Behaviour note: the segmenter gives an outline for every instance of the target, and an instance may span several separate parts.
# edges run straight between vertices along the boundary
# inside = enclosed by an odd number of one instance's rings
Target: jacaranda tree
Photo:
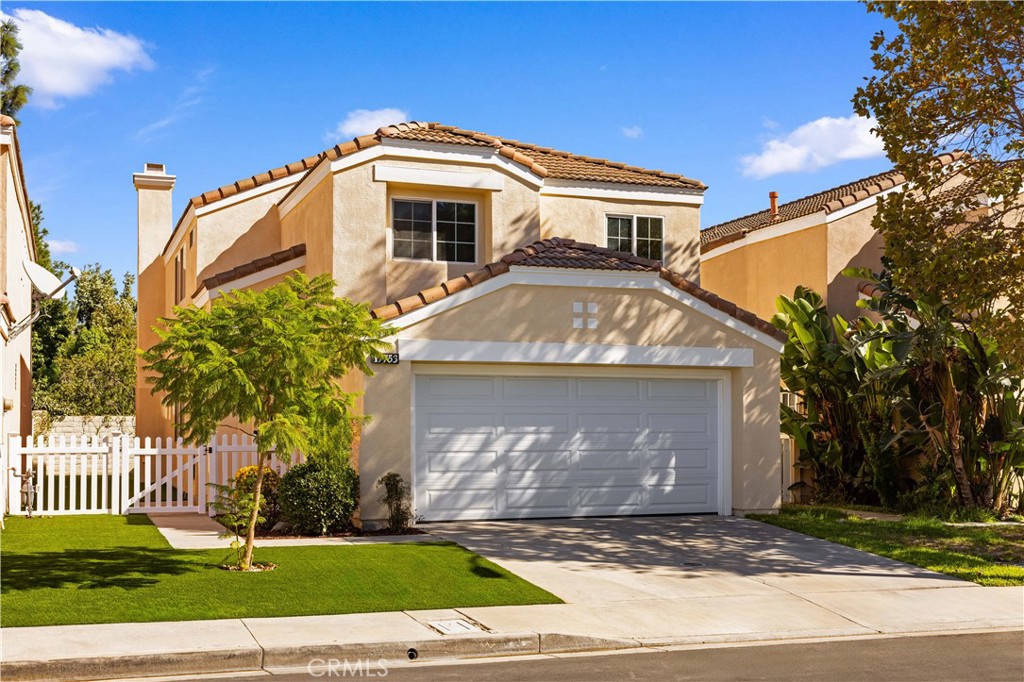
[[[216,299],[210,309],[179,307],[156,330],[162,340],[142,354],[153,376],[148,379],[166,407],[177,405],[181,415],[180,434],[187,442],[198,444],[207,441],[224,421],[232,418],[251,426],[256,437],[259,465],[241,569],[250,570],[264,471],[272,451],[287,462],[292,452],[307,452],[318,440],[318,435],[351,421],[355,395],[341,390],[340,379],[352,370],[372,375],[368,360],[389,349],[384,337],[391,332],[370,316],[368,307],[334,297],[334,282],[327,274],[311,279],[297,272],[278,285],[262,291],[235,291]]]

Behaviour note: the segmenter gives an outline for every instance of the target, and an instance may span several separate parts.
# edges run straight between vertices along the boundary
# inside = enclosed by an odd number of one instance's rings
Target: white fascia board
[[[875,207],[878,200],[895,192],[903,190],[907,183],[902,183],[893,187],[856,202],[855,203],[827,214],[826,219],[826,223],[831,223],[865,209]]]
[[[14,126],[0,126],[0,145],[5,146],[9,146],[13,145],[14,135]]]
[[[515,176],[531,187],[540,188],[543,183],[541,179],[520,165],[499,155],[495,148],[413,142],[402,140],[395,140],[384,138],[380,144],[342,157],[330,163],[332,174],[354,166],[385,157],[389,158],[438,163],[454,163],[498,168]]]
[[[284,218],[291,210],[301,203],[303,199],[331,173],[331,164],[326,162],[320,162],[305,174],[291,193],[281,200],[278,205],[280,218]]]
[[[590,198],[632,201],[639,203],[661,203],[699,206],[704,203],[703,192],[650,186],[640,186],[622,183],[584,182],[547,178],[540,192],[541,196],[559,196],[575,198]]]
[[[220,199],[196,209],[196,215],[201,216],[250,200],[271,192],[294,185],[301,181],[310,171],[298,172],[249,189],[226,198]]]
[[[382,182],[394,182],[408,184],[500,191],[504,188],[504,176],[494,172],[464,172],[444,170],[415,168],[404,166],[397,166],[384,163],[376,163],[373,168],[375,181]]]
[[[162,255],[164,264],[167,264],[177,251],[188,229],[181,229],[183,225],[187,227],[193,223],[196,219],[196,212],[193,204],[190,202],[175,227],[168,241],[165,245],[164,250]]]
[[[305,266],[307,256],[303,255],[281,263],[275,266],[240,278],[227,283],[223,286],[212,292],[204,288],[193,303],[198,306],[202,306],[208,301],[216,299],[225,293],[246,288],[278,276],[288,274]]]
[[[753,348],[717,348],[557,343],[489,342],[415,339],[403,338],[399,333],[397,348],[403,360],[426,362],[506,363],[661,366],[668,367],[708,367],[741,368],[753,366]]]
[[[781,352],[784,346],[782,342],[713,307],[701,300],[667,283],[657,273],[631,272],[627,273],[513,266],[508,273],[493,277],[475,286],[466,289],[388,321],[386,325],[398,330],[418,323],[493,292],[504,287],[517,285],[536,286],[553,286],[652,290],[671,298],[777,352]]]

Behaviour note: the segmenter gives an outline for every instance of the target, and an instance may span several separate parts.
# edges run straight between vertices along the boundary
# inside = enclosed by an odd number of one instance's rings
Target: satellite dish
[[[65,285],[52,273],[34,261],[25,259],[23,262],[23,267],[30,281],[35,289],[48,298],[60,299],[63,298],[66,292]]]

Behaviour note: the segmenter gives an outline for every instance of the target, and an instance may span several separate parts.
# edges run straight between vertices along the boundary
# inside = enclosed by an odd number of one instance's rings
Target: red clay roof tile
[[[778,216],[772,217],[770,208],[704,229],[701,233],[702,253],[742,238],[746,234],[788,220],[822,212],[826,215],[905,182],[905,177],[893,169],[795,200],[778,206]],[[962,157],[962,153],[954,152],[936,156],[936,162],[946,165]]]

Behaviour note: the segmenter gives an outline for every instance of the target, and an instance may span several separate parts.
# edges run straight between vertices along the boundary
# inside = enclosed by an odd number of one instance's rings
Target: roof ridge
[[[332,161],[360,150],[380,144],[381,140],[414,130],[436,130],[467,138],[494,147],[500,155],[524,166],[537,175],[545,178],[551,175],[550,169],[528,152],[533,151],[612,168],[689,184],[695,189],[707,189],[706,185],[699,180],[661,170],[646,169],[600,158],[587,156],[492,135],[485,133],[434,122],[417,121],[413,120],[382,126],[373,133],[359,136],[307,157],[263,172],[242,178],[228,184],[193,197],[188,202],[194,208],[199,208],[276,180],[307,172],[327,159]]]
[[[703,288],[679,274],[665,268],[660,262],[588,243],[566,238],[553,237],[535,241],[518,248],[494,262],[455,278],[388,304],[372,309],[371,317],[384,321],[396,318],[510,271],[510,266],[519,265],[529,258],[562,247],[567,247],[623,260],[644,267],[651,272],[657,272],[660,278],[676,288],[698,299],[716,309],[778,340],[785,340],[787,335],[769,322]]]

